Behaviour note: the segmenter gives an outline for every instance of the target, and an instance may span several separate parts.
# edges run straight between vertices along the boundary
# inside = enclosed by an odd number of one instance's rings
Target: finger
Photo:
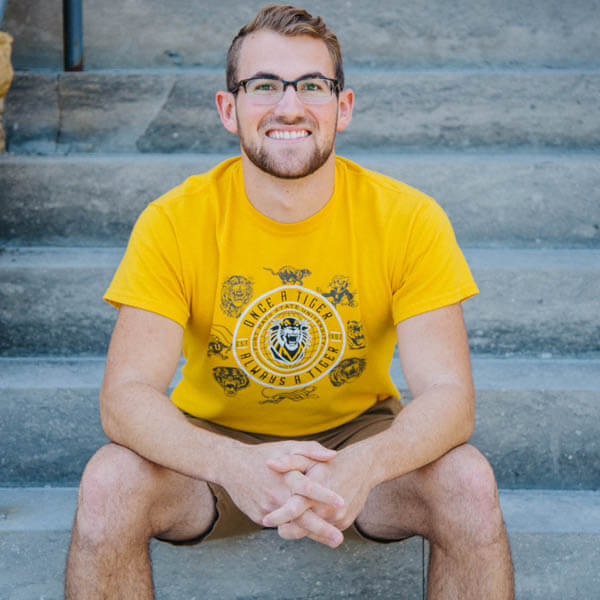
[[[317,516],[313,511],[309,509],[304,512],[294,523],[299,526],[307,532],[307,536],[315,540],[334,548],[340,545],[344,538],[342,532],[333,525]]]
[[[284,539],[300,539],[308,536],[308,532],[295,523],[286,523],[278,527],[278,534]]]
[[[329,449],[314,441],[308,442],[295,442],[293,453],[302,455],[317,461],[326,462],[334,458],[337,454],[336,450]]]
[[[298,522],[293,522],[284,524],[278,527],[279,536],[285,539],[300,539],[304,537],[307,537],[315,541],[331,547],[336,547],[340,543],[340,537],[336,537],[333,539],[330,537],[311,532],[298,525]],[[340,531],[341,540],[343,541],[343,535]]]
[[[324,545],[331,546],[333,542],[329,539],[325,537],[321,537],[315,534],[310,533],[295,523],[288,523],[278,527],[278,532],[281,538],[292,540],[293,539],[299,539],[306,537]]]
[[[293,494],[297,494],[324,504],[330,505],[336,508],[340,508],[344,506],[344,499],[338,494],[321,484],[310,479],[303,474],[297,471],[293,471],[284,475],[284,479]]]
[[[321,504],[314,504],[311,509],[320,517],[325,520],[331,523],[335,524],[338,519],[339,521],[339,516],[342,511],[340,511],[334,507],[330,505],[319,503]]]
[[[311,505],[311,501],[302,496],[292,495],[284,505],[268,514],[264,517],[262,522],[265,527],[276,527],[295,520],[303,514]]]
[[[314,460],[298,454],[290,454],[275,458],[267,459],[267,465],[276,472],[282,473],[286,473],[290,471],[298,471],[305,473],[311,466],[315,464]]]

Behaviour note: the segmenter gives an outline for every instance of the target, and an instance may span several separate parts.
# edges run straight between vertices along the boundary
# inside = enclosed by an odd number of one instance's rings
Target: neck
[[[304,220],[315,214],[325,206],[333,194],[335,174],[335,156],[333,151],[324,164],[316,171],[310,175],[299,179],[285,179],[273,176],[258,169],[242,151],[242,163],[244,183],[247,198],[254,207],[264,215],[276,221],[284,223],[292,223]]]

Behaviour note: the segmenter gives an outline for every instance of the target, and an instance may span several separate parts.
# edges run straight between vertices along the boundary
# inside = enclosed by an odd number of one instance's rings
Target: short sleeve
[[[392,305],[394,324],[413,316],[459,302],[477,294],[478,290],[465,259],[458,245],[451,225],[444,211],[431,199],[415,212],[404,246],[396,263],[393,276]]]
[[[154,312],[166,317],[185,327],[190,314],[183,273],[179,244],[171,222],[166,214],[160,207],[150,204],[142,213],[135,224],[125,253],[109,287],[104,296],[105,300],[118,308],[124,304]]]

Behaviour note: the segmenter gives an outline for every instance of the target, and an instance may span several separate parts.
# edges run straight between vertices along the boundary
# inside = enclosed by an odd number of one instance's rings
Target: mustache
[[[303,117],[286,118],[285,116],[276,117],[269,115],[259,122],[259,129],[264,130],[275,128],[278,126],[296,126],[311,130],[316,129],[316,122],[311,119],[307,119]]]

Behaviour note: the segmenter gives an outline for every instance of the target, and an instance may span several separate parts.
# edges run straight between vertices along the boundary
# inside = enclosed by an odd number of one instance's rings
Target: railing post
[[[64,67],[65,71],[83,71],[83,19],[82,0],[63,0],[63,29],[64,51]]]
[[[3,17],[4,12],[6,7],[7,1],[8,0],[0,0],[0,24],[2,23]]]

